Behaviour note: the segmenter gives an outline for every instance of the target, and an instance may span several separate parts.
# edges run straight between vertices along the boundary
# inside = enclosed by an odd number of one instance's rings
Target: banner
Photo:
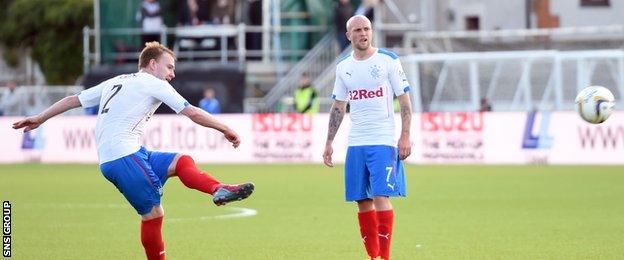
[[[414,114],[411,127],[412,154],[405,162],[420,164],[624,164],[624,113],[616,112],[604,124],[594,125],[585,123],[573,111],[550,112],[534,111],[530,112],[434,112]],[[225,114],[215,116],[236,131],[241,137],[241,145],[235,150],[220,132],[197,125],[182,115],[156,115],[150,121],[141,142],[148,149],[190,154],[200,163],[321,163],[327,134],[328,114],[284,114]],[[62,116],[50,120],[37,129],[28,133],[12,129],[11,124],[21,118],[0,117],[0,163],[42,162],[47,163],[98,163],[97,150],[94,132],[96,118],[89,116]],[[347,115],[343,121],[333,144],[333,161],[341,164],[345,159],[350,121]],[[401,120],[398,114],[395,119],[397,125],[396,136],[400,133]]]

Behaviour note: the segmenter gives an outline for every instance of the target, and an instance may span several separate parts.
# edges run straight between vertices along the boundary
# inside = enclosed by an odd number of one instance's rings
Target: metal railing
[[[512,29],[468,31],[417,31],[405,32],[403,40],[403,48],[405,53],[428,53],[445,52],[468,51],[478,51],[480,47],[488,48],[492,51],[499,49],[511,50],[514,49],[519,50],[528,48],[533,49],[540,49],[541,45],[552,48],[554,44],[563,43],[563,44],[576,41],[586,44],[593,44],[600,48],[605,48],[605,42],[615,42],[615,45],[624,46],[624,25],[606,25],[602,26],[568,27],[552,28]]]
[[[18,86],[13,94],[12,99],[14,99],[15,106],[10,109],[16,113],[12,116],[26,116],[35,115],[43,111],[43,110],[59,100],[69,95],[77,94],[84,89],[82,86],[50,86],[39,85],[35,86]],[[85,109],[72,109],[62,114],[65,115],[85,115]],[[0,88],[0,101],[2,98],[2,93],[4,92],[2,88]]]
[[[327,26],[306,25],[288,26],[273,26],[269,27],[257,26],[252,26],[241,23],[237,25],[205,25],[162,28],[159,34],[161,43],[168,46],[168,39],[174,38],[173,48],[179,58],[216,58],[223,63],[234,61],[241,63],[250,58],[256,58],[266,62],[272,61],[274,52],[278,51],[283,55],[290,55],[303,56],[308,50],[293,49],[289,50],[272,50],[271,41],[261,40],[261,50],[249,50],[245,47],[246,33],[261,33],[262,37],[271,38],[270,34],[281,33],[325,33],[329,30]],[[99,42],[103,36],[139,36],[144,32],[139,28],[122,28],[97,30],[87,27],[83,27],[83,65],[86,72],[94,64],[102,64],[102,51]],[[184,50],[180,45],[181,39],[218,39],[220,50]],[[138,58],[138,51],[114,53],[121,58]],[[234,39],[235,49],[228,49],[228,39]]]
[[[590,85],[601,85],[610,89],[619,100],[624,94],[624,50],[617,49],[613,50],[569,51],[523,51],[501,52],[446,53],[409,55],[401,58],[411,84],[414,88],[412,94],[423,95],[414,97],[414,111],[475,111],[479,109],[480,98],[485,98],[490,101],[494,111],[553,110],[573,110],[575,95],[583,88]]]
[[[246,112],[272,112],[279,110],[275,106],[280,102],[282,98],[290,96],[298,86],[298,81],[305,72],[311,79],[316,79],[326,71],[334,61],[337,53],[337,47],[334,41],[335,33],[328,33],[294,66],[288,72],[263,98],[246,98],[244,108]],[[313,80],[312,84],[316,83]]]

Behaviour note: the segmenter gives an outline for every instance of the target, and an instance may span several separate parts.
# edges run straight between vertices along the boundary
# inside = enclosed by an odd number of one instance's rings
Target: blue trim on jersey
[[[337,66],[340,62],[341,62],[345,60],[352,55],[350,54],[343,56],[338,59],[336,63]]]
[[[186,107],[190,105],[191,104],[187,101],[184,102],[184,107]]]
[[[408,92],[412,89],[410,88],[412,87],[409,86],[405,87],[403,91],[406,92]]]
[[[398,59],[398,55],[395,53],[391,51],[381,48],[379,48],[378,51],[378,53],[384,54],[389,56],[393,59]]]
[[[331,95],[331,98],[334,100],[336,100],[336,95]]]

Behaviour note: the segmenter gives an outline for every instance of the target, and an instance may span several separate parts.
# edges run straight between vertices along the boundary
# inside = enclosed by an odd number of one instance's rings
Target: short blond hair
[[[145,68],[149,63],[153,59],[157,60],[163,53],[169,53],[176,61],[176,57],[173,51],[156,41],[155,41],[145,43],[145,47],[141,52],[139,58],[138,68],[140,69]]]

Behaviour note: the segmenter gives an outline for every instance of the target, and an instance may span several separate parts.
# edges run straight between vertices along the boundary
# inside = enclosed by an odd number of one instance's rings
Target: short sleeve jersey
[[[381,145],[396,146],[395,137],[395,127],[393,103],[394,96],[399,96],[409,91],[410,87],[397,55],[387,50],[379,48],[372,56],[365,60],[355,60],[352,54],[339,60],[336,69],[336,78],[332,95],[333,99],[341,101],[348,101],[350,105],[351,128],[348,141],[348,146],[375,145]]]
[[[145,126],[156,110],[163,102],[178,114],[189,104],[167,81],[159,79],[148,73],[139,72],[131,74],[124,74],[105,81],[78,94],[79,101],[83,107],[89,107],[99,105],[97,121],[95,131],[98,153],[100,164],[114,160],[133,153],[140,149],[140,138],[144,132]]]

